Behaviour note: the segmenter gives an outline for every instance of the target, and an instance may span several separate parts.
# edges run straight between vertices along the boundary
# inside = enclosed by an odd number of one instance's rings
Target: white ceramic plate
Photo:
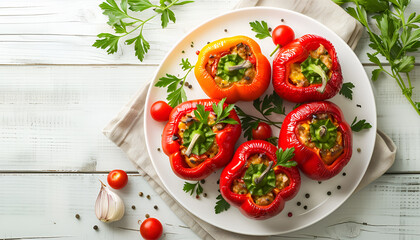
[[[309,179],[302,175],[302,186],[297,196],[286,204],[285,208],[279,215],[267,220],[255,220],[246,218],[235,207],[216,215],[214,209],[216,198],[219,194],[217,182],[221,173],[221,169],[208,177],[203,187],[208,196],[198,199],[182,191],[185,180],[179,178],[172,172],[168,158],[163,152],[157,150],[161,145],[161,134],[165,123],[156,122],[150,117],[149,110],[153,102],[166,99],[166,89],[150,86],[146,103],[145,126],[146,140],[148,151],[158,175],[169,192],[181,205],[199,218],[217,227],[233,232],[251,235],[269,235],[285,233],[297,230],[315,223],[325,217],[339,207],[352,193],[362,178],[368,166],[374,147],[376,132],[376,111],[373,93],[365,71],[357,57],[345,42],[333,32],[318,22],[304,15],[291,11],[275,8],[249,8],[230,12],[210,20],[201,25],[185,36],[167,55],[160,66],[154,79],[154,83],[167,73],[184,75],[180,67],[181,58],[188,58],[193,65],[197,59],[196,51],[199,50],[209,42],[225,37],[244,35],[251,37],[259,43],[264,55],[268,56],[275,47],[270,38],[260,40],[255,38],[255,33],[250,30],[249,22],[264,20],[273,28],[281,24],[286,24],[293,28],[297,37],[310,33],[323,36],[333,43],[337,51],[343,74],[344,82],[353,82],[355,86],[353,96],[353,100],[349,100],[340,95],[335,96],[331,101],[337,104],[343,111],[347,122],[351,123],[356,115],[360,119],[366,119],[373,127],[368,130],[353,134],[353,155],[351,160],[341,173],[329,180],[321,183]],[[208,98],[201,89],[192,72],[186,80],[193,86],[192,90],[185,88],[189,100],[204,98]],[[240,102],[236,104],[250,114],[257,114],[252,107],[252,102]],[[286,111],[289,112],[295,104],[285,101]],[[285,116],[273,116],[273,120],[281,121]],[[279,131],[273,127],[273,136],[278,136]],[[237,142],[237,147],[245,141],[241,139]],[[272,94],[271,85],[266,94]],[[304,197],[307,193],[311,194],[309,198]],[[356,148],[361,148],[361,153],[357,152]],[[287,216],[290,211],[294,216]],[[332,194],[326,195],[329,190]],[[297,202],[301,203],[299,207]]]

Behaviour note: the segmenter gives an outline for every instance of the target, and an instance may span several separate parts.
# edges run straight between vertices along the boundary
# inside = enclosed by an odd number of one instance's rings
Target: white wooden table
[[[195,26],[208,19],[231,9],[238,0],[200,0],[176,9],[177,22],[162,31],[158,18],[145,28],[145,34],[152,47],[144,62],[139,62],[134,56],[130,47],[123,47],[116,55],[107,55],[105,51],[91,47],[98,33],[110,30],[98,6],[102,0],[39,0],[35,1],[13,0],[1,0],[0,5],[0,223],[0,239],[140,239],[138,220],[143,220],[146,213],[163,220],[165,239],[197,239],[196,235],[178,219],[147,184],[119,149],[101,134],[101,130],[105,125],[143,84],[151,78],[159,63],[174,43]],[[335,212],[317,224],[297,232],[283,236],[273,236],[272,239],[342,239],[356,237],[360,239],[397,239],[420,239],[420,161],[420,119],[403,96],[394,80],[383,77],[372,85],[375,91],[378,115],[378,128],[390,135],[399,148],[395,165],[386,174],[352,197]],[[94,203],[100,186],[98,179],[105,180],[107,173],[116,168],[124,169],[129,172],[129,185],[120,192],[127,206],[124,220],[111,224],[104,224],[98,221],[94,214]],[[365,35],[356,51],[369,75],[373,68],[367,59],[368,41]],[[415,88],[414,99],[420,100],[420,65],[416,64],[412,77]],[[420,11],[420,1],[416,0],[411,3],[410,12]],[[151,200],[138,196],[139,191],[151,195]],[[93,229],[93,225],[98,225],[98,232]],[[80,214],[80,219],[75,219],[75,214]],[[416,53],[418,63],[420,54]]]

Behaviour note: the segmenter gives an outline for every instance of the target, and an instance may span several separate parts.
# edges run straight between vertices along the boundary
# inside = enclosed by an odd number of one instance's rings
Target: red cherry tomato
[[[169,120],[169,116],[172,110],[172,107],[165,102],[163,101],[158,101],[152,104],[150,111],[151,115],[154,120],[163,122]]]
[[[110,186],[115,189],[120,189],[124,187],[126,185],[128,181],[128,177],[125,171],[121,170],[113,170],[108,174],[107,181],[109,185]]]
[[[143,238],[147,240],[156,240],[160,238],[162,234],[163,230],[162,224],[161,223],[158,219],[154,218],[147,218],[147,219],[143,221],[140,227],[140,232]]]
[[[260,122],[257,127],[256,129],[252,129],[252,135],[253,139],[261,140],[265,140],[272,136],[272,130],[270,126],[266,123],[262,122]]]
[[[279,25],[273,30],[272,35],[273,44],[283,46],[294,40],[295,36],[294,31],[289,26],[285,25]]]

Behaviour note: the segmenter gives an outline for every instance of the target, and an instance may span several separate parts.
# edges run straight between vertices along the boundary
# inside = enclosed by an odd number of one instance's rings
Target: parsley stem
[[[254,119],[254,120],[258,120],[264,122],[277,128],[281,129],[281,127],[275,124],[281,124],[284,122],[274,122],[269,119],[263,115],[265,119],[264,119],[257,117],[249,115],[245,115],[247,116]]]

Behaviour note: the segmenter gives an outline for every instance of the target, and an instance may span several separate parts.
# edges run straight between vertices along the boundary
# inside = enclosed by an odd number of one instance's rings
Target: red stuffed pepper
[[[352,153],[352,133],[349,125],[345,120],[341,110],[333,103],[325,101],[315,102],[302,105],[294,110],[286,116],[281,128],[279,140],[279,147],[284,148],[295,147],[295,155],[294,160],[298,162],[298,166],[305,175],[314,180],[325,180],[331,178],[339,173],[350,160]]]
[[[232,159],[235,144],[241,133],[241,128],[240,121],[232,105],[224,104],[224,100],[203,99],[199,100],[189,101],[182,103],[173,109],[170,115],[169,121],[165,127],[162,136],[162,147],[165,154],[169,156],[171,166],[175,174],[179,177],[188,180],[200,180],[205,178],[217,169],[226,165]]]
[[[334,46],[329,41],[322,37],[308,34],[296,39],[280,49],[273,62],[273,87],[277,94],[284,99],[294,102],[318,101],[328,99],[336,95],[342,87],[342,76],[341,69]]]
[[[275,216],[283,210],[285,202],[293,198],[299,190],[301,181],[299,172],[294,161],[289,161],[293,156],[293,149],[279,150],[269,142],[260,140],[253,140],[243,143],[237,150],[232,160],[223,171],[220,178],[220,191],[224,199],[232,205],[239,207],[241,212],[247,217],[260,220],[269,218]]]

